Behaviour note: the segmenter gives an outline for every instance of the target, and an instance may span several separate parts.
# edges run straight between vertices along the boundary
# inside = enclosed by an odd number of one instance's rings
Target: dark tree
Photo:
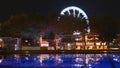
[[[9,19],[3,23],[1,31],[3,33],[0,35],[4,36],[2,35],[7,36],[21,36],[21,35],[25,37],[33,37],[33,38],[40,32],[46,28],[47,27],[46,23],[47,25],[46,18],[43,16],[38,14],[30,15],[25,14],[21,14],[19,15],[11,16],[10,19]]]

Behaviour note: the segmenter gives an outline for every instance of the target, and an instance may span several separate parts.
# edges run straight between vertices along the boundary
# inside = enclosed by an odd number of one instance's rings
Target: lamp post
[[[85,29],[83,29],[83,33],[82,37],[84,45],[83,45],[85,50],[86,48],[87,50],[86,45],[88,38],[88,34],[90,33],[89,30]]]

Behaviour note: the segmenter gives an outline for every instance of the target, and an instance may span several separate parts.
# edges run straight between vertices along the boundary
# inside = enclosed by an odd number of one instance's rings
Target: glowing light
[[[117,61],[119,59],[115,58],[113,60]]]
[[[3,56],[0,56],[0,63],[4,62],[3,61]]]
[[[41,44],[41,47],[48,47],[50,45],[48,44]]]
[[[77,38],[74,40],[78,41],[82,39],[81,38]]]
[[[3,41],[0,37],[0,42],[2,42]]]
[[[99,42],[97,42],[96,45],[101,45],[101,43]]]
[[[70,6],[66,8],[61,11],[60,15],[65,15],[65,13],[68,13],[68,15],[73,15],[73,17],[76,17],[81,19],[85,19],[88,26],[89,24],[89,22],[88,17],[85,12],[81,9],[75,6]],[[86,30],[89,34],[90,32],[90,28],[89,26]]]
[[[24,58],[27,60],[29,60],[29,58],[27,57]]]
[[[68,46],[70,46],[70,43],[68,43]]]
[[[41,47],[48,47],[49,45],[49,43],[48,42],[43,40],[41,43]]]
[[[73,14],[74,17],[77,16],[79,19],[81,13],[85,19],[86,19],[89,25],[88,17],[85,12],[81,9],[75,6],[71,6],[69,7],[68,7],[62,10],[60,14],[61,15],[65,15],[65,12],[68,12],[69,15]],[[78,10],[78,15],[76,15],[77,13],[75,13],[76,10],[77,12]],[[70,10],[74,11],[72,12],[74,13],[70,13]]]
[[[73,35],[80,35],[82,33],[78,31],[74,31]]]
[[[110,48],[108,49],[115,50],[119,50],[119,48]]]
[[[81,67],[85,65],[79,64],[74,64],[75,67]]]
[[[25,40],[25,42],[28,42],[28,40]]]
[[[103,51],[105,53],[108,51]]]
[[[14,46],[14,50],[18,50],[18,45],[16,43]]]
[[[0,63],[2,63],[2,61],[4,60],[0,59]]]

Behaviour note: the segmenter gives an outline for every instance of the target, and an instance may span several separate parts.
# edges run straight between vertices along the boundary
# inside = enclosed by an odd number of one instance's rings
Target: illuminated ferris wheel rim
[[[66,8],[61,11],[60,15],[65,15],[65,12],[68,12],[69,15],[71,15],[70,10],[73,10],[73,16],[75,17],[76,16],[75,11],[78,11],[77,18],[79,18],[81,13],[83,15],[82,19],[85,18],[86,20],[86,24],[87,22],[88,28],[85,30],[89,33],[90,33],[90,29],[88,17],[86,13],[81,9],[75,6],[70,6]]]
[[[61,11],[60,15],[66,15],[63,13],[68,12],[69,14],[70,15],[71,15],[70,10],[73,10],[74,15],[73,13],[74,17],[75,15],[75,11],[78,11],[79,12],[77,16],[78,18],[80,15],[80,13],[84,15],[83,16],[86,20],[87,24],[89,24],[88,16],[86,14],[83,10],[75,6],[70,6],[66,8]]]

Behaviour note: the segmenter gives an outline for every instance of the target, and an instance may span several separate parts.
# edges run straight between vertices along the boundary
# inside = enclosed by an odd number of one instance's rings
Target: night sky
[[[88,16],[88,17],[103,16],[108,15],[106,16],[111,16],[117,18],[119,18],[120,16],[120,10],[119,6],[120,6],[119,2],[120,4],[119,0],[0,0],[0,22],[7,20],[9,17],[13,15],[25,13],[26,15],[26,13],[29,14],[39,13],[43,14],[47,14],[52,12],[56,12],[60,13],[60,11],[66,7],[71,6],[76,6],[84,10]]]

